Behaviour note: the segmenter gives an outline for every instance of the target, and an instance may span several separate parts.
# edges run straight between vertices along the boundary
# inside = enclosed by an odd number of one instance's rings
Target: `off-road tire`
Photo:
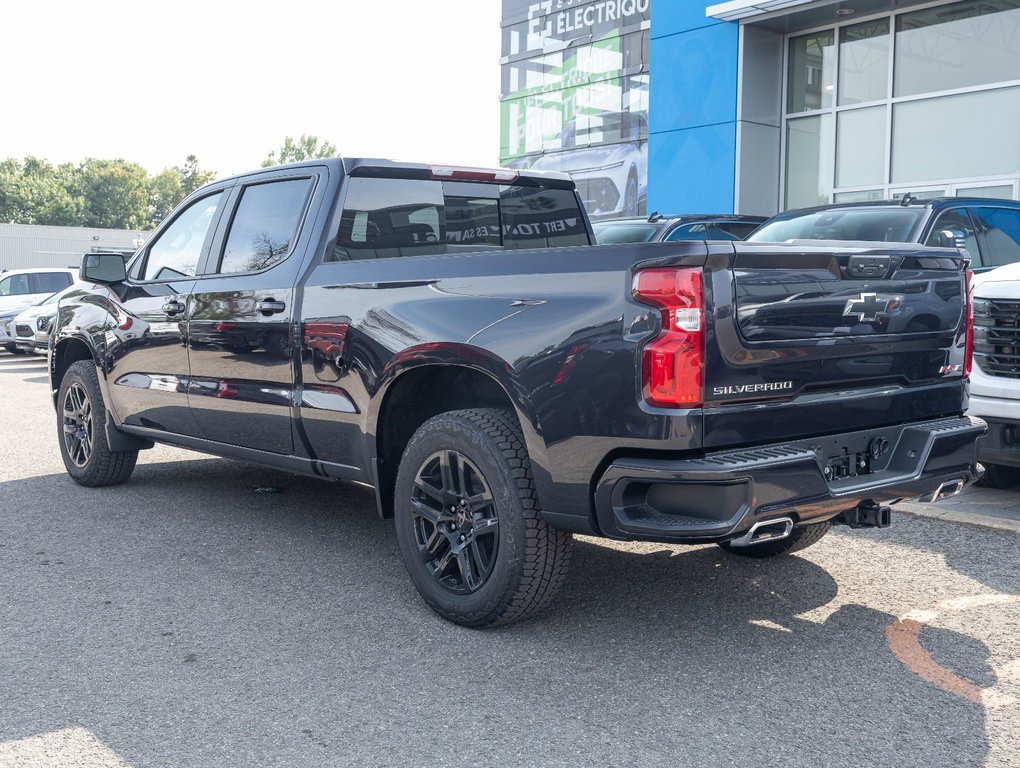
[[[983,464],[985,471],[982,477],[975,483],[979,486],[998,489],[1010,489],[1020,484],[1020,468],[1002,465]]]
[[[730,542],[722,542],[718,545],[732,554],[755,558],[766,558],[795,553],[817,543],[828,531],[833,524],[828,521],[799,527],[795,527],[787,538],[741,547],[733,547]]]
[[[548,605],[567,577],[572,541],[571,534],[550,527],[542,516],[533,479],[530,460],[514,413],[496,409],[471,409],[443,413],[424,423],[411,438],[403,454],[396,480],[394,512],[396,531],[401,553],[411,581],[427,604],[439,615],[452,622],[472,628],[492,627],[529,618]],[[476,466],[490,490],[498,523],[497,544],[489,574],[476,590],[463,595],[450,590],[431,573],[417,539],[412,499],[419,472],[431,457],[442,451],[455,451]]]
[[[101,487],[121,484],[129,479],[135,466],[138,454],[138,450],[120,451],[110,451],[105,430],[106,411],[94,362],[88,360],[74,362],[65,373],[60,385],[57,402],[57,424],[58,442],[66,470],[75,482],[85,487]],[[65,405],[68,389],[77,384],[87,397],[91,408],[91,450],[87,460],[81,467],[72,459],[65,441]]]

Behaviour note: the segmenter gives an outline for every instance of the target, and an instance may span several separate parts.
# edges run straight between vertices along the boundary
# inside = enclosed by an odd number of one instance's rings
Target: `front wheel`
[[[730,542],[722,542],[718,545],[732,554],[755,558],[766,558],[793,553],[804,549],[818,542],[828,531],[832,525],[831,521],[822,522],[794,528],[787,538],[739,547],[732,546]]]
[[[413,435],[400,462],[395,489],[395,526],[402,557],[413,584],[429,606],[442,617],[467,627],[485,627],[508,623],[533,615],[549,603],[567,576],[571,542],[570,534],[549,527],[540,512],[529,460],[517,422],[511,412],[493,409],[473,409],[444,413],[429,420]]]
[[[73,362],[63,377],[58,394],[58,435],[61,454],[67,472],[78,484],[89,487],[111,486],[125,482],[133,472],[139,451],[111,451],[108,443],[105,430],[106,411],[94,362],[89,360]]]

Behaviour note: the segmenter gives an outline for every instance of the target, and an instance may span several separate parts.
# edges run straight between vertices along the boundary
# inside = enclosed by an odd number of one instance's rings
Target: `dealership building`
[[[913,196],[969,195],[1020,198],[1020,0],[958,0],[951,2],[896,0],[735,0],[714,4],[684,0],[503,0],[501,162],[509,166],[566,170],[573,175],[594,218],[658,211],[764,214],[816,204]]]

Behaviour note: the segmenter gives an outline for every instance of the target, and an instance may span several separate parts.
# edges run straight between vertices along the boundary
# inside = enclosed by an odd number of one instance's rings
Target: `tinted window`
[[[910,242],[910,236],[923,213],[922,209],[915,209],[889,206],[881,208],[857,208],[831,209],[773,219],[752,235],[751,240],[757,242],[784,242],[790,240],[833,240],[899,242]]]
[[[759,225],[759,223],[751,222],[716,222],[712,228],[712,239],[731,240],[743,240],[755,230]]]
[[[244,189],[232,221],[218,272],[229,273],[260,271],[273,266],[285,258],[290,252],[299,228],[312,183],[310,179],[291,179],[249,186]]]
[[[193,276],[196,272],[199,260],[222,196],[221,192],[197,200],[179,214],[169,226],[150,247],[142,280],[162,280]]]
[[[702,223],[682,225],[676,228],[666,237],[665,241],[670,242],[674,241],[697,240],[704,240],[708,238],[707,225]]]
[[[512,249],[547,247],[563,247],[589,244],[589,237],[578,199],[573,191],[569,190],[522,186],[501,187],[500,203],[504,237],[504,247]]]
[[[948,209],[939,215],[933,225],[925,244],[929,246],[940,246],[939,233],[946,230],[953,232],[970,256],[974,265],[982,264],[975,240],[973,227],[965,209]]]
[[[440,182],[363,178],[353,178],[348,181],[348,190],[332,261],[434,254],[445,252],[445,233],[442,229],[442,188]]]
[[[656,235],[659,229],[655,224],[619,224],[608,223],[593,226],[597,244],[614,244],[650,242]]]
[[[579,202],[572,191],[535,187],[478,185],[395,179],[354,178],[350,181],[332,261],[437,254],[459,249],[558,247],[590,244]],[[488,188],[475,194],[461,191],[472,186]],[[444,197],[445,186],[451,191]]]
[[[1020,262],[1020,211],[1008,209],[980,208],[971,208],[970,212],[973,220],[977,238],[983,260],[983,266],[998,266]]]
[[[444,199],[446,220],[446,238],[448,245],[484,246],[501,247],[499,200],[483,197],[477,198],[446,195]]]
[[[42,293],[51,293],[58,292],[72,284],[72,278],[69,273],[59,272],[51,272],[49,273],[38,273],[34,276],[36,283],[36,290],[33,292]]]
[[[29,276],[26,274],[16,274],[0,280],[0,296],[5,296],[24,295],[30,293],[29,282]]]

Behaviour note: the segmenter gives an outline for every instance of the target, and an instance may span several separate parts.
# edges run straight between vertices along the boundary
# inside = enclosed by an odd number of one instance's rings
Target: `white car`
[[[1015,263],[975,276],[973,293],[974,341],[973,367],[970,380],[970,402],[968,414],[982,418],[988,422],[988,436],[979,443],[979,459],[987,471],[979,484],[993,487],[1004,488],[1020,485],[1020,263]]]
[[[74,283],[63,290],[43,298],[39,303],[24,310],[9,320],[3,333],[0,333],[2,339],[9,340],[5,345],[8,351],[17,354],[33,352],[44,355],[48,349],[49,333],[57,313],[59,298],[86,285],[82,283]]]
[[[9,270],[0,273],[0,313],[12,310],[24,309],[55,293],[69,287],[77,278],[78,270],[67,268],[36,268],[32,269]]]

